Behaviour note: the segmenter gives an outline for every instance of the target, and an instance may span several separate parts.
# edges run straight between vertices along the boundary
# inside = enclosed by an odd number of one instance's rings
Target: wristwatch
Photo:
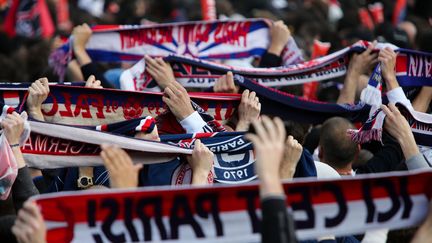
[[[89,188],[90,187],[94,185],[93,178],[93,168],[91,167],[80,167],[79,170],[79,176],[77,180],[77,184],[78,188],[83,189]]]

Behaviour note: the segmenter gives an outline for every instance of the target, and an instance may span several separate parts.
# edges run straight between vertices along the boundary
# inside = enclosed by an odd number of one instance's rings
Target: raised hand
[[[268,116],[263,116],[261,121],[254,121],[253,125],[257,134],[248,133],[245,137],[253,143],[256,160],[255,164],[256,172],[260,180],[260,189],[261,197],[268,195],[275,194],[279,195],[284,193],[281,185],[279,173],[280,165],[284,155],[285,147],[285,140],[286,132],[282,120],[276,117],[272,121]]]
[[[405,118],[394,104],[390,104],[387,106],[381,104],[381,108],[386,115],[384,126],[384,129],[392,136],[397,140],[400,145],[406,160],[413,156],[419,153],[419,150],[417,146],[412,132],[410,126]]]
[[[20,138],[24,130],[24,119],[16,112],[11,113],[13,114],[7,114],[5,118],[1,121],[1,127],[2,127],[7,140],[8,140],[9,144],[12,145],[19,144]]]
[[[378,59],[381,63],[381,72],[384,79],[386,83],[387,89],[388,90],[390,90],[399,87],[399,85],[396,79],[395,68],[397,55],[391,48],[387,47],[379,51],[379,54]]]
[[[72,32],[73,38],[74,36],[73,43],[73,50],[76,58],[80,66],[84,66],[92,61],[85,49],[85,47],[92,34],[92,31],[90,27],[86,24],[75,26]]]
[[[201,184],[207,184],[207,180],[208,176],[212,169],[213,165],[213,160],[214,156],[212,152],[198,139],[194,143],[195,146],[193,150],[192,155],[187,156],[188,162],[192,170],[192,184],[196,185]]]
[[[180,83],[176,82],[172,82],[164,89],[164,95],[162,98],[165,103],[166,103],[170,110],[179,121],[183,120],[194,112],[191,102],[190,98],[186,90]]]
[[[281,54],[285,47],[291,35],[290,31],[287,26],[286,26],[282,20],[281,20],[274,22],[270,29],[271,42],[269,48],[268,47],[268,52],[279,56]]]
[[[233,73],[230,71],[226,73],[228,74],[222,76],[216,81],[214,86],[213,87],[213,91],[217,93],[238,93],[239,89],[239,87],[235,85],[234,80]]]
[[[73,47],[75,51],[78,51],[85,50],[85,47],[92,34],[92,31],[90,27],[85,23],[84,24],[74,27],[72,34],[74,38],[73,43]]]
[[[100,154],[109,173],[110,177],[110,184],[111,188],[134,188],[138,186],[138,177],[139,171],[142,167],[142,164],[134,165],[129,155],[122,149],[115,145],[111,145],[101,144],[102,152]]]
[[[356,92],[358,91],[359,87],[363,87],[365,85],[361,85],[359,81],[362,75],[370,76],[371,70],[375,67],[378,62],[377,58],[378,54],[372,52],[376,45],[376,42],[373,42],[363,53],[359,54],[353,54],[349,64],[348,70],[344,81],[344,85],[341,91],[337,101],[338,104],[345,103],[355,103]]]
[[[86,82],[85,87],[92,88],[103,88],[101,84],[101,81],[100,80],[96,80],[95,76],[94,75],[90,75]]]
[[[375,48],[376,44],[376,42],[372,42],[365,51],[359,54],[355,53],[352,57],[349,65],[348,72],[353,72],[359,75],[364,74],[369,75],[373,68],[374,68],[378,61],[377,56],[378,58],[378,53],[373,53],[373,49]]]
[[[153,77],[163,91],[166,87],[168,87],[172,82],[177,82],[174,76],[174,74],[170,64],[166,63],[162,58],[152,58],[148,56],[145,56],[146,65],[146,69],[149,74]]]
[[[30,117],[34,118],[34,119],[43,121],[44,119],[42,112],[42,103],[45,101],[49,94],[50,90],[47,78],[41,78],[32,83],[28,90],[29,94],[29,96],[28,94],[26,105],[27,103],[27,110],[29,113]]]
[[[261,103],[259,102],[259,98],[257,97],[255,92],[250,92],[249,90],[245,90],[242,95],[241,101],[239,105],[238,110],[239,120],[236,127],[236,131],[247,131],[251,122],[258,119],[261,109]]]
[[[289,179],[293,178],[295,171],[297,165],[302,153],[303,149],[302,145],[295,139],[290,135],[287,139],[285,143],[284,157],[281,163],[280,174],[281,178],[284,179]]]
[[[24,204],[20,211],[19,211],[13,227],[12,228],[12,232],[16,238],[19,243],[42,243],[46,242],[46,226],[40,210],[36,204],[37,203],[30,201],[24,202]]]

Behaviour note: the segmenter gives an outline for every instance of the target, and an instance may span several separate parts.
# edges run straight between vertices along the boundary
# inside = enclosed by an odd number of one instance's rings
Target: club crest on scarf
[[[235,132],[225,133],[206,133],[175,135],[162,135],[160,140],[183,147],[188,148],[193,148],[193,144],[196,139],[200,139],[214,154],[214,168],[208,179],[212,179],[213,177],[216,182],[227,184],[235,184],[247,182],[256,179],[254,168],[255,157],[250,142],[245,140],[242,133]],[[189,166],[185,164],[176,168],[172,175],[172,184],[182,184],[184,181],[189,182],[191,178],[191,171]]]

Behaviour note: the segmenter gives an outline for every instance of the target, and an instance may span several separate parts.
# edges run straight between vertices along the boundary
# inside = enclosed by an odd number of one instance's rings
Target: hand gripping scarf
[[[406,106],[400,103],[395,103],[401,113],[407,120],[410,126],[417,144],[425,146],[432,147],[432,115],[408,109]],[[365,143],[373,140],[377,141],[381,141],[382,137],[383,128],[385,119],[385,114],[381,109],[377,109],[374,114],[370,117],[358,131],[349,130],[353,140],[358,143]]]
[[[137,61],[141,59],[143,55],[158,56],[166,56],[170,54],[176,54],[187,55],[202,59],[220,60],[235,59],[261,56],[266,50],[270,42],[269,28],[272,23],[268,20],[262,19],[249,19],[238,21],[202,21],[178,23],[160,24],[148,26],[93,26],[93,33],[86,47],[86,51],[94,62],[106,61],[104,62]],[[65,66],[72,58],[72,39],[53,53],[50,58],[50,63],[60,75],[64,75]],[[301,53],[292,37],[284,50],[283,58],[285,65],[302,61]]]

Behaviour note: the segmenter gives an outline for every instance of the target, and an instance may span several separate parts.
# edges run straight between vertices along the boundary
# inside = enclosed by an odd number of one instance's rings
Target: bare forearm
[[[247,131],[249,129],[250,123],[250,122],[243,121],[239,121],[236,126],[236,127],[235,131]]]
[[[391,77],[385,78],[385,80],[387,91],[389,91],[395,89],[399,87],[398,80],[397,82],[396,76],[392,75]]]
[[[432,87],[430,86],[423,86],[419,94],[417,96],[413,101],[412,103],[414,110],[421,112],[427,112],[429,106],[431,102],[432,96]]]
[[[268,196],[277,195],[284,195],[284,193],[282,185],[280,180],[278,176],[273,176],[273,178],[264,176],[259,177],[260,182],[259,186],[260,190],[260,197],[263,198]]]
[[[417,155],[419,152],[419,150],[417,146],[413,135],[410,131],[410,133],[405,133],[402,131],[400,136],[397,139],[400,145],[405,158],[406,159],[410,158],[413,156]]]
[[[90,57],[84,48],[79,48],[74,50],[76,60],[77,60],[80,66],[83,66],[92,62],[92,61]]]
[[[29,110],[28,108],[28,113],[30,117],[36,120],[41,121],[45,121],[44,118],[43,114],[40,108],[30,108]]]
[[[344,84],[337,101],[338,104],[349,103],[353,103],[355,102],[355,98],[357,86],[357,83],[361,75],[353,72],[352,73],[348,73],[345,79]]]
[[[21,151],[20,148],[21,147],[16,146],[12,148],[13,153],[15,157],[16,163],[17,161],[18,168],[22,168],[26,166],[26,164]]]
[[[195,170],[197,171],[193,171],[192,178],[192,184],[195,185],[204,185],[208,184],[208,173],[204,171],[203,171]]]

